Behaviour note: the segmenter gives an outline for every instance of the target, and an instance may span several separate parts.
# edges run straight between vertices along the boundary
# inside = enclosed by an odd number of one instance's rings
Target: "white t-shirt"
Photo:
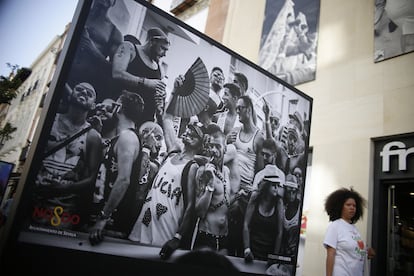
[[[329,224],[326,232],[324,241],[323,243],[325,247],[329,246],[336,249],[335,262],[334,260],[333,276],[363,276],[364,265],[366,257],[366,248],[356,227],[342,219],[337,219]]]

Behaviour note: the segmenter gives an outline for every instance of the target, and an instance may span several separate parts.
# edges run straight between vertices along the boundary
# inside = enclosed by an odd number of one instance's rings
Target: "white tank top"
[[[182,219],[184,208],[183,198],[181,184],[182,173],[186,164],[173,165],[171,162],[172,157],[169,157],[160,169],[154,180],[140,214],[130,234],[129,239],[134,241],[138,241],[142,243],[158,246],[162,246],[164,243],[173,238],[178,229]]]
[[[235,142],[235,146],[237,150],[237,155],[240,175],[241,179],[240,188],[250,192],[252,189],[254,174],[256,158],[256,153],[254,150],[254,140],[259,130],[257,129],[250,139],[246,142],[240,141],[240,134],[241,128],[237,135],[237,137]]]

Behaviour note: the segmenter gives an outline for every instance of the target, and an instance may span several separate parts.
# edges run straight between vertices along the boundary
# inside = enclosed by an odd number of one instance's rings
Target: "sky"
[[[11,71],[7,66],[6,63],[16,64],[20,67],[29,67],[52,40],[55,36],[60,35],[64,32],[66,25],[71,22],[79,0],[0,0],[0,74],[7,77]]]

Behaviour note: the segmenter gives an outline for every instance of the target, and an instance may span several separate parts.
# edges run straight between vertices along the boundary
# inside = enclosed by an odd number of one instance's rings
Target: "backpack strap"
[[[68,138],[60,144],[56,145],[56,146],[45,153],[43,158],[45,158],[52,154],[56,152],[60,149],[64,147],[85,133],[89,131],[92,127],[93,126],[89,126],[82,129],[81,130],[70,137]]]
[[[181,186],[183,189],[183,196],[184,208],[186,208],[188,201],[187,188],[188,190],[188,176],[190,168],[197,161],[193,160],[189,160],[183,169],[181,180]],[[180,248],[184,249],[189,250],[191,247],[193,236],[193,232],[195,228],[196,223],[194,214],[192,214],[192,216],[189,229],[184,233],[183,232],[182,238],[180,244]]]
[[[181,179],[181,186],[183,189],[183,194],[184,207],[186,207],[188,201],[187,194],[184,190],[186,190],[188,186],[188,176],[189,170],[192,164],[196,163],[196,161],[194,160],[189,160],[185,166],[184,166]]]

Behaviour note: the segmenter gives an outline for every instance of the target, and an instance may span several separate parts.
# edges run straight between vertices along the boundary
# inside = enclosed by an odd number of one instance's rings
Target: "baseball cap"
[[[199,139],[203,139],[205,131],[205,128],[203,124],[197,121],[190,123],[186,126],[189,128],[195,131]]]
[[[299,188],[298,182],[296,176],[292,175],[293,174],[288,174],[286,177],[285,186],[297,189]]]

